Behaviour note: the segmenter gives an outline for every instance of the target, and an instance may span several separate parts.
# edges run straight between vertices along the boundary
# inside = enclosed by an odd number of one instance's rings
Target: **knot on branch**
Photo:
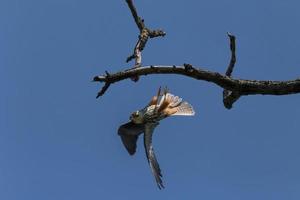
[[[193,66],[190,64],[184,63],[183,65],[186,71],[189,72],[193,72],[194,70]]]

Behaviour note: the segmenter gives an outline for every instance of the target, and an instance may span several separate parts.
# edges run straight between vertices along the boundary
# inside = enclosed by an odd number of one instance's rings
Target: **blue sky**
[[[138,32],[125,1],[39,0],[0,0],[0,7],[0,164],[0,199],[10,200],[123,199],[196,199],[217,200],[221,199],[296,200],[300,199],[300,145],[299,120],[300,112],[300,95],[284,96],[256,96],[242,97],[230,111],[222,106],[222,89],[212,84],[174,75],[161,75],[142,77],[138,84],[128,80],[113,85],[101,99],[94,99],[101,85],[91,82],[92,76],[101,74],[106,70],[113,72],[130,67],[133,63],[124,63],[127,56],[131,54],[136,41]],[[143,53],[143,64],[180,64],[189,63],[212,71],[225,72],[230,53],[226,31],[236,34],[237,39],[237,63],[233,76],[237,78],[269,80],[285,80],[298,78],[300,74],[300,20],[300,2],[295,0],[279,1],[198,0],[176,1],[141,0],[135,2],[139,12],[150,28],[163,28],[167,33],[166,37],[150,41]],[[141,139],[136,155],[130,158],[116,133],[119,125],[127,121],[131,112],[144,106],[160,86],[167,86],[176,94],[189,101],[196,111],[196,117],[177,117],[166,119],[156,130],[154,136],[154,146],[164,176],[165,190],[159,191],[156,186],[145,157]]]

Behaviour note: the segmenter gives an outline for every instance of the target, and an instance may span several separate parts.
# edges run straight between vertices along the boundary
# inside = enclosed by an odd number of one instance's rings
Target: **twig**
[[[236,56],[235,51],[236,49],[235,36],[229,33],[227,33],[228,37],[229,37],[230,43],[231,57],[230,62],[227,68],[226,74],[227,76],[231,76],[234,67],[236,62]]]
[[[134,19],[136,24],[138,27],[140,31],[141,32],[145,27],[144,20],[138,16],[137,11],[134,5],[132,0],[126,0],[126,1]]]
[[[158,29],[156,30],[149,30],[149,37],[151,38],[160,37],[164,37],[166,34],[166,32],[162,31],[164,30]]]
[[[236,56],[235,51],[236,49],[235,36],[229,33],[227,33],[227,34],[229,38],[230,42],[231,58],[225,74],[226,76],[231,77],[236,61]],[[240,96],[239,92],[225,89],[223,91],[223,102],[224,106],[228,109],[231,109],[233,105],[233,103],[237,101],[240,97]]]
[[[104,86],[102,88],[98,93],[96,97],[97,98],[98,98],[103,95],[104,95],[108,88],[109,88],[110,84],[111,83],[106,82]]]

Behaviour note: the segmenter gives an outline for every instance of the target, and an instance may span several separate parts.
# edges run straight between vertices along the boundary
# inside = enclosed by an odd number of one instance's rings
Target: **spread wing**
[[[130,155],[133,155],[136,151],[136,143],[139,135],[144,132],[144,125],[140,124],[136,124],[130,121],[130,122],[124,124],[119,127],[118,132],[125,147]]]
[[[155,128],[158,124],[159,123],[148,123],[145,125],[144,140],[144,145],[148,161],[149,164],[152,172],[154,176],[159,189],[164,188],[162,181],[162,177],[161,170],[157,161],[152,144],[152,135]]]

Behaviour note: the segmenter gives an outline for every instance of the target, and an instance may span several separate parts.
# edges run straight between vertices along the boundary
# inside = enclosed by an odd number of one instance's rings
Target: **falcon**
[[[120,126],[118,130],[118,134],[120,135],[122,142],[130,155],[134,155],[136,151],[138,137],[144,132],[144,146],[146,154],[147,159],[156,182],[159,189],[165,188],[162,181],[162,175],[161,170],[157,161],[152,144],[152,138],[153,132],[156,126],[159,125],[159,121],[168,117],[177,115],[186,116],[193,116],[195,113],[191,105],[179,97],[169,93],[167,88],[165,88],[161,95],[161,89],[159,87],[157,95],[152,97],[151,101],[149,103],[145,108],[138,110],[134,112],[130,115],[130,121]]]

